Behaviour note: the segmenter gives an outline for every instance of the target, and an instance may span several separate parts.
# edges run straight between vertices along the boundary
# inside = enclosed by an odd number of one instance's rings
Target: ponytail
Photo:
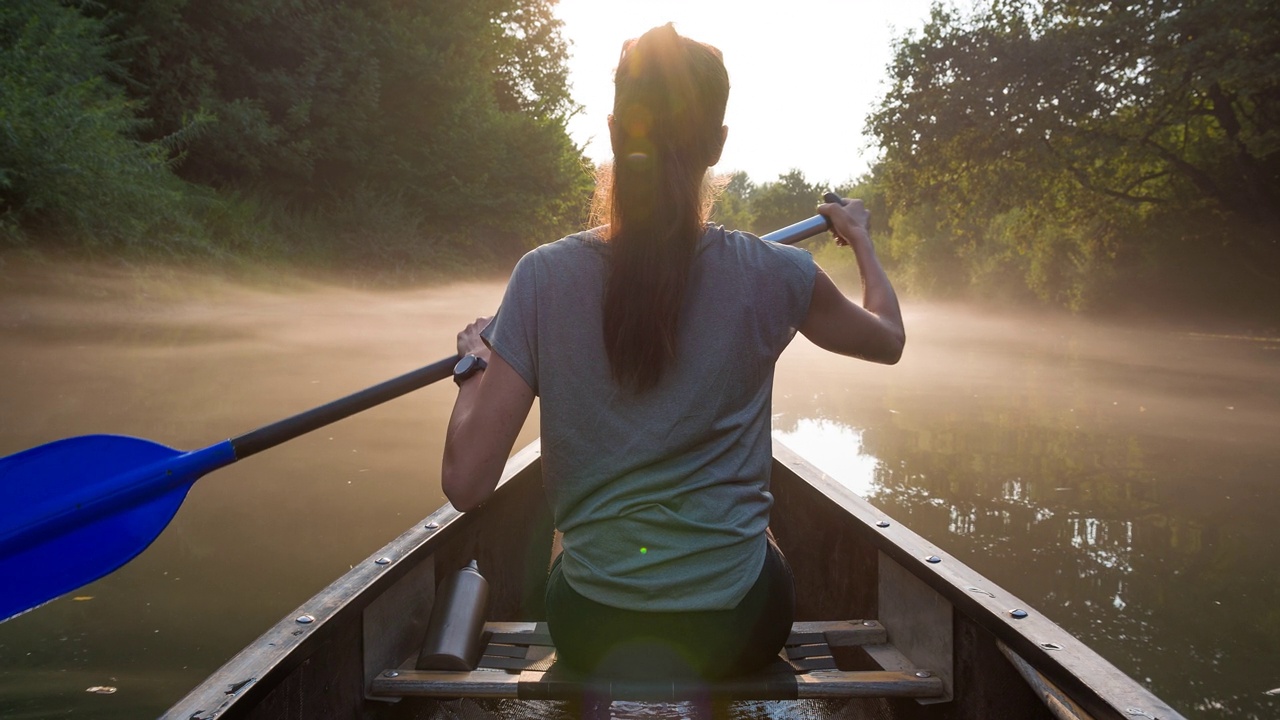
[[[603,306],[604,341],[613,376],[619,384],[641,393],[656,385],[677,353],[677,336],[690,265],[707,216],[703,190],[705,173],[718,156],[722,141],[722,125],[729,84],[720,53],[716,48],[681,37],[670,24],[651,30],[625,46],[614,78],[616,87],[612,131],[614,158],[611,179],[598,191],[606,194],[610,264]]]

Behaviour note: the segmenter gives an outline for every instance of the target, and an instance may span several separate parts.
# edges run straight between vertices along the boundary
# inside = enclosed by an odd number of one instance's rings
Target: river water
[[[774,433],[896,518],[1032,604],[1190,717],[1280,718],[1280,621],[1280,337],[1210,327],[1092,322],[1060,315],[1018,315],[907,301],[908,348],[899,366],[881,367],[830,356],[798,337],[777,367]],[[154,717],[284,614],[441,503],[437,464],[454,389],[443,382],[219,471],[199,481],[170,526],[142,556],[107,578],[0,626],[0,717]],[[22,272],[0,267],[0,456],[64,437],[99,432],[135,435],[187,450],[207,445],[452,354],[452,335],[466,322],[497,307],[502,283],[472,283],[412,291],[372,292],[275,279],[248,285],[174,271],[111,271],[83,268]],[[532,420],[520,444],[538,435]]]

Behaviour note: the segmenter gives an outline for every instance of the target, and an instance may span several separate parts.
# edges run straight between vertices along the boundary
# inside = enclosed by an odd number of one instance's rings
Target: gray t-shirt
[[[592,230],[529,251],[516,266],[497,317],[483,334],[493,350],[517,371],[540,398],[544,483],[557,528],[563,532],[563,573],[570,586],[587,598],[618,608],[653,611],[689,611],[733,608],[752,586],[763,565],[770,507],[771,395],[775,362],[807,315],[816,269],[809,252],[709,225],[692,264],[678,334],[677,358],[655,387],[639,395],[614,383],[603,342],[602,303],[610,247]]]

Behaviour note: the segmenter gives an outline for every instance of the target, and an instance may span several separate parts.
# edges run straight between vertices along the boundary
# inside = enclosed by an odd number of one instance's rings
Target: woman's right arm
[[[885,364],[894,364],[900,359],[905,342],[905,331],[897,297],[888,278],[876,257],[866,226],[869,219],[869,213],[860,200],[845,200],[842,204],[832,203],[821,205],[817,210],[830,221],[839,245],[852,247],[860,272],[864,291],[863,302],[860,306],[848,299],[820,268],[816,274],[808,315],[799,330],[813,343],[829,351]]]

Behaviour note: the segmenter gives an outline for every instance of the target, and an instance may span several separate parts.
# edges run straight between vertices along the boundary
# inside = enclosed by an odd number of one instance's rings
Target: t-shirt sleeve
[[[785,349],[807,317],[817,270],[816,264],[811,254],[805,249],[760,240],[755,246],[761,254],[759,260],[773,290],[763,310],[770,328],[766,341],[775,357]]]
[[[807,317],[817,271],[817,266],[811,253],[805,249],[772,243],[771,248],[779,252],[783,258],[781,264],[783,268],[781,274],[784,279],[787,314],[790,325],[794,332],[804,321]]]
[[[525,381],[534,392],[538,394],[537,299],[536,266],[537,259],[532,251],[525,255],[517,264],[508,283],[501,305],[492,322],[482,333],[482,337],[492,350],[503,358]]]

